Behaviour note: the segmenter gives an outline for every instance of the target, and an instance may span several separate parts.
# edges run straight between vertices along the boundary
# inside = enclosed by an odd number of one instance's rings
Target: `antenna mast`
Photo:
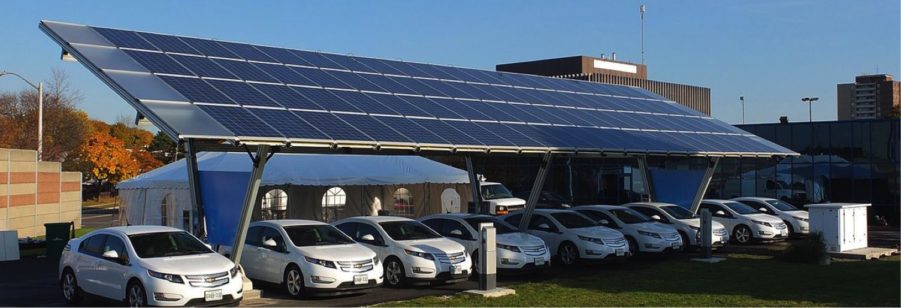
[[[641,64],[645,64],[644,40],[644,15],[646,11],[646,7],[643,3],[642,5],[640,5],[641,27]]]

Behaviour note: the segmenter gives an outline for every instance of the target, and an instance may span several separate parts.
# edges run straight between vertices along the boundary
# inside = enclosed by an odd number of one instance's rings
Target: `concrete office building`
[[[610,58],[603,57],[599,58],[584,56],[578,56],[550,59],[504,64],[497,65],[495,70],[500,71],[584,80],[603,83],[616,84],[640,87],[696,110],[707,115],[711,115],[710,98],[710,89],[702,87],[659,81],[649,80],[646,65],[626,62],[617,60],[614,53]]]
[[[840,84],[837,85],[837,115],[839,120],[885,119],[891,116],[893,109],[898,109],[901,102],[901,82],[893,80],[892,76],[887,74],[881,74],[879,75],[869,75],[857,76],[854,83]]]

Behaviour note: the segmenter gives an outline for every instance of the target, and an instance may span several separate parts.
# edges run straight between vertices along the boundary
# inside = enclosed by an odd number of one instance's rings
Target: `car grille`
[[[436,254],[437,259],[442,263],[452,264],[456,264],[464,262],[466,260],[465,253],[463,252],[458,252],[460,253],[444,254]]]
[[[662,238],[669,241],[675,241],[681,239],[681,236],[677,233],[661,233]]]
[[[195,287],[216,287],[224,285],[228,283],[229,279],[228,272],[223,272],[219,273],[203,275],[185,275],[186,278],[190,286]]]
[[[604,238],[606,239],[602,239],[606,245],[613,247],[623,247],[627,245],[625,238]]]
[[[728,235],[728,234],[725,228],[722,228],[714,230],[713,234],[720,237],[724,237]]]
[[[527,255],[534,256],[536,256],[543,255],[547,253],[547,248],[543,245],[539,245],[541,246],[521,246],[519,247],[522,252]]]
[[[368,260],[354,261],[338,261],[336,262],[343,272],[366,272],[370,271],[374,268],[373,259],[366,259]]]
[[[774,224],[774,226],[776,229],[786,229],[787,227],[785,223],[778,223]]]

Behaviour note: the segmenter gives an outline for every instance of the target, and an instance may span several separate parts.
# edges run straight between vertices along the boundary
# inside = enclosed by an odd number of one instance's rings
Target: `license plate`
[[[617,256],[621,256],[625,255],[625,253],[624,249],[616,249],[615,252]]]
[[[534,263],[536,266],[540,266],[545,264],[545,260],[542,258],[536,258],[534,259]]]
[[[781,231],[781,235],[784,236],[788,235],[787,234],[787,232],[788,231],[785,230]]]
[[[220,289],[218,290],[209,290],[204,292],[204,300],[209,302],[210,301],[217,301],[222,300],[223,296],[222,295],[222,290]]]
[[[366,275],[355,275],[354,278],[354,284],[358,285],[363,284],[367,284],[368,282],[368,276]]]
[[[678,243],[672,243],[672,248],[677,249],[681,247],[682,246]]]
[[[453,274],[461,274],[462,272],[462,268],[460,267],[451,265],[449,269],[449,271]]]

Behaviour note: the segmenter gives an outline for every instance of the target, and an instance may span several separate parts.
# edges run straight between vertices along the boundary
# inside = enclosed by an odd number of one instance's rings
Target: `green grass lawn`
[[[790,263],[763,256],[740,254],[732,254],[726,261],[714,264],[699,263],[686,260],[642,260],[577,269],[556,277],[573,277],[515,284],[516,295],[490,299],[467,295],[428,297],[407,301],[387,303],[383,306],[766,306],[883,306],[898,307],[901,287],[899,276],[901,260],[896,256],[876,261],[838,261],[826,266]]]

